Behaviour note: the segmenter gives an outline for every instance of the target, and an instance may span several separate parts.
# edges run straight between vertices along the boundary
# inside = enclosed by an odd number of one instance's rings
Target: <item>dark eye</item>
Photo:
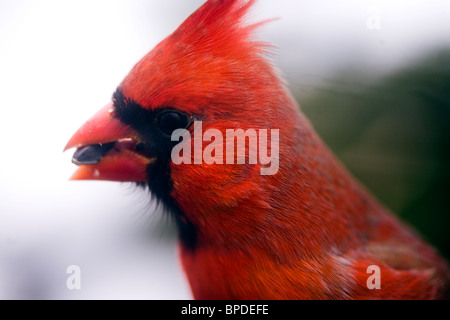
[[[174,130],[181,129],[185,129],[189,127],[190,121],[189,117],[185,114],[180,112],[174,111],[167,111],[160,114],[157,120],[160,128],[163,132],[171,136]]]

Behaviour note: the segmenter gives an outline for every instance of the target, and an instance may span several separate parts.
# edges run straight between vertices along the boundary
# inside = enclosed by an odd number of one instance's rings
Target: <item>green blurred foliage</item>
[[[343,73],[313,94],[305,97],[300,91],[297,96],[304,112],[311,121],[319,134],[353,174],[376,195],[381,202],[422,233],[425,239],[437,247],[444,256],[450,259],[450,167],[450,50],[442,50],[404,69],[376,81],[364,82],[364,75]]]

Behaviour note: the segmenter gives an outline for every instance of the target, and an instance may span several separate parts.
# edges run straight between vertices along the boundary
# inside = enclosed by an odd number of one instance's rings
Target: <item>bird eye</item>
[[[158,118],[158,124],[161,130],[166,134],[171,135],[175,130],[180,129],[185,129],[189,127],[190,121],[189,117],[185,114],[180,112],[174,111],[168,111],[160,114]]]

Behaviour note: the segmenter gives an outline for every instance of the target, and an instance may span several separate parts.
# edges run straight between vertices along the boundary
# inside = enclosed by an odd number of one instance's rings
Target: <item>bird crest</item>
[[[217,96],[218,92],[236,92],[236,84],[245,79],[260,79],[261,75],[272,74],[272,70],[268,63],[259,53],[263,52],[265,44],[250,40],[253,30],[266,21],[253,24],[246,24],[244,20],[250,8],[254,4],[255,0],[209,0],[181,24],[178,29],[160,43],[139,62],[125,79],[121,85],[124,94],[145,107],[156,108],[165,105],[177,106],[182,104],[185,108],[193,104],[206,106],[213,101],[218,104],[227,102],[218,100],[225,95]]]

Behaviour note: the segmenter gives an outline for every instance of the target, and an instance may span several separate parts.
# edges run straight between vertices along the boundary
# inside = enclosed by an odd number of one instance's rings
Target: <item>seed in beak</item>
[[[111,150],[114,146],[115,142],[111,142],[106,144],[92,145],[85,146],[77,149],[73,157],[72,162],[77,165],[94,165],[98,164],[107,152]]]

